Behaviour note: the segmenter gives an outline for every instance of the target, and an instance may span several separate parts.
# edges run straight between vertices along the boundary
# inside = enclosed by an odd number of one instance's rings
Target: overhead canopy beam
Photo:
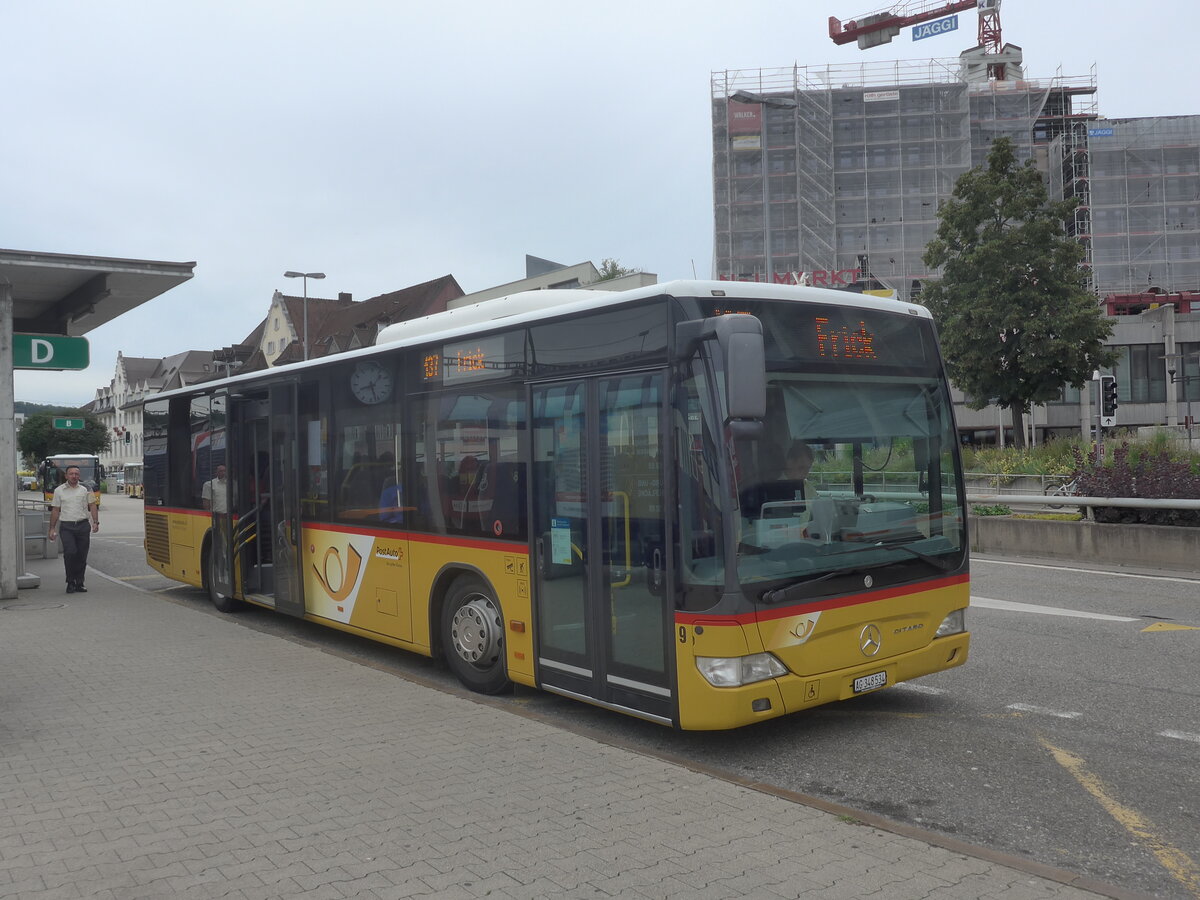
[[[113,293],[108,286],[108,273],[101,273],[94,276],[61,299],[58,303],[42,312],[37,318],[14,318],[14,331],[21,332],[57,334],[65,335],[69,333],[68,328],[74,323],[90,315],[94,315],[98,305]]]

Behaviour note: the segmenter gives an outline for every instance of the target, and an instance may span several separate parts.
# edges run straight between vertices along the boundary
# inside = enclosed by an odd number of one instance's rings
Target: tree
[[[94,416],[75,410],[73,411],[46,412],[31,414],[24,422],[18,435],[18,448],[25,458],[35,464],[46,456],[57,453],[101,454],[110,448],[110,437],[104,425]],[[84,429],[53,429],[53,418],[61,416],[84,419]]]
[[[618,260],[611,258],[604,258],[598,271],[600,276],[596,279],[597,282],[611,280],[625,275],[634,274],[640,270],[636,269],[626,268],[620,265]]]
[[[1049,201],[1040,174],[1031,161],[1018,165],[1012,140],[1000,137],[991,145],[986,164],[962,174],[940,212],[936,238],[927,246],[924,261],[931,269],[941,267],[943,277],[926,285],[920,298],[937,320],[950,378],[966,396],[969,407],[979,410],[992,401],[1011,410],[1015,444],[1024,447],[1024,415],[1032,405],[1057,398],[1065,384],[1081,389],[1096,369],[1112,365],[1117,355],[1103,346],[1113,327],[1102,316],[1096,298],[1086,290],[1082,245],[1066,235],[1064,225],[1077,201]]]

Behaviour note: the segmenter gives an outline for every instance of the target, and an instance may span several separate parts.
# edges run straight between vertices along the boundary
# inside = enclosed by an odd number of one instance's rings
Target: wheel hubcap
[[[451,624],[451,638],[454,649],[460,658],[477,667],[485,668],[494,663],[499,656],[503,633],[499,610],[489,597],[476,594],[454,612]]]

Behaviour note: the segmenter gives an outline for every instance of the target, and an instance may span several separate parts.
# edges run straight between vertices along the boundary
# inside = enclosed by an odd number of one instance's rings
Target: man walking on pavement
[[[51,541],[56,540],[60,518],[63,547],[63,555],[68,594],[78,592],[87,592],[84,581],[91,534],[99,530],[98,504],[86,486],[80,484],[80,469],[76,466],[69,466],[66,471],[66,481],[55,489],[51,503],[51,517],[48,536]]]

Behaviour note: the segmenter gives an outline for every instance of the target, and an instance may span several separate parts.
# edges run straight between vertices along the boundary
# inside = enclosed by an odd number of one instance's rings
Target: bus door
[[[299,551],[300,521],[296,426],[296,387],[294,383],[272,385],[268,391],[236,397],[232,417],[234,434],[238,437],[233,450],[236,460],[233,494],[236,522],[233,541],[245,596],[298,616],[304,613]]]
[[[218,467],[224,463],[229,471],[229,435],[226,412],[229,407],[229,397],[227,393],[214,394],[211,400],[210,427],[214,436],[210,466],[212,476],[207,493],[212,516],[211,561],[208,575],[214,590],[224,597],[234,596],[233,537],[234,518],[230,513],[234,509],[231,493],[232,481],[228,473],[223,488],[217,476]],[[134,467],[126,465],[126,488],[129,492]],[[141,475],[137,474],[137,485],[140,490]],[[218,441],[220,435],[220,447],[215,446]]]
[[[300,502],[297,409],[297,384],[291,382],[272,386],[270,390],[272,467],[270,480],[271,492],[272,553],[275,571],[275,605],[278,610],[296,615],[303,615],[305,611],[301,572],[300,542],[302,535]]]
[[[661,371],[539,384],[532,387],[530,408],[533,412],[532,524],[538,677],[541,687],[670,724],[674,715],[668,582],[672,524],[664,513],[664,377]]]

